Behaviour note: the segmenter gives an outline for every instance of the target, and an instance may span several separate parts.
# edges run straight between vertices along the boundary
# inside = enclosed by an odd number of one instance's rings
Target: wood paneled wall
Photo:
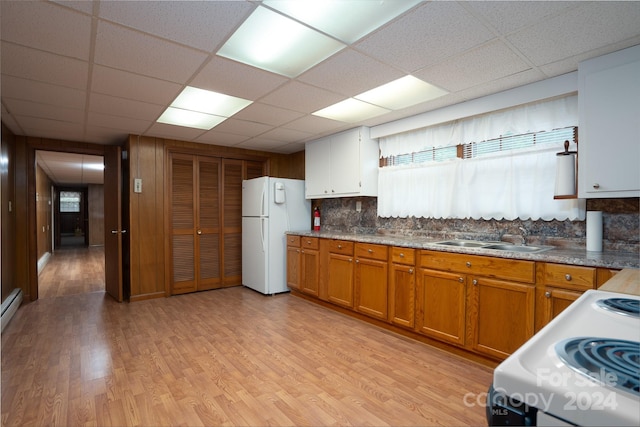
[[[128,189],[124,189],[123,194],[128,192],[130,212],[127,218],[130,242],[130,302],[169,295],[168,285],[169,267],[165,254],[168,253],[168,209],[165,198],[168,190],[167,161],[169,152],[179,152],[232,159],[262,161],[266,162],[266,173],[271,176],[286,178],[304,179],[304,152],[288,155],[249,150],[158,138],[140,137],[131,135],[126,145],[128,163],[124,168],[129,170]],[[142,193],[133,193],[133,183],[136,178],[142,179]]]
[[[104,186],[100,184],[91,184],[88,186],[89,232],[89,246],[100,246],[104,245]]]
[[[16,238],[15,229],[16,225],[15,206],[15,181],[14,177],[15,165],[15,137],[11,131],[2,123],[0,133],[1,137],[0,146],[0,202],[1,210],[0,214],[1,238],[0,248],[1,294],[2,302],[12,292],[14,288],[19,287],[19,283],[16,279]]]
[[[38,260],[47,253],[51,253],[53,249],[52,240],[52,209],[53,205],[52,188],[52,182],[50,178],[40,166],[36,166],[36,223],[37,245],[37,254]]]

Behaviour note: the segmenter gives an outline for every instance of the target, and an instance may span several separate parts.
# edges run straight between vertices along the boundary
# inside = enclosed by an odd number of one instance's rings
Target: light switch
[[[135,178],[134,181],[134,192],[137,193],[141,193],[142,191],[142,179],[138,178]]]

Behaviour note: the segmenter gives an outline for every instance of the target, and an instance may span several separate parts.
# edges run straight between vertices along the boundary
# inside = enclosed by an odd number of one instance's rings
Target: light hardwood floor
[[[98,246],[94,247],[76,247],[64,248],[54,251],[38,278],[38,295],[39,299],[91,292],[105,291],[104,254],[104,246]]]
[[[486,425],[484,407],[476,403],[476,397],[484,395],[491,381],[491,369],[321,307],[288,294],[267,297],[242,287],[238,287],[132,303],[116,303],[102,291],[67,294],[54,298],[44,298],[21,307],[2,335],[1,419],[3,426],[154,426],[171,425],[194,426],[257,426],[276,425],[315,426],[336,425],[377,426]]]

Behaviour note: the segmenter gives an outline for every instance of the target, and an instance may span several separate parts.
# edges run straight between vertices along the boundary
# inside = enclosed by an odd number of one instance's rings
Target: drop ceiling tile
[[[380,62],[352,49],[347,48],[298,77],[299,81],[339,94],[350,97],[404,76],[402,72],[390,66]]]
[[[290,81],[259,100],[262,103],[277,106],[285,106],[294,111],[304,112],[309,114],[345,99],[344,96],[296,81]]]
[[[253,137],[261,134],[273,128],[273,126],[262,123],[240,120],[234,117],[235,118],[230,118],[224,121],[214,128],[217,131],[250,137]]]
[[[20,46],[2,41],[1,49],[2,55],[2,74],[78,89],[86,89],[88,76],[88,63],[83,61]]]
[[[299,131],[297,130],[282,128],[276,128],[272,130],[267,132],[266,132],[259,137],[264,138],[285,143],[291,143],[295,142],[300,143],[312,137],[313,135],[312,133]]]
[[[52,3],[55,3],[65,7],[74,9],[81,12],[88,14],[92,14],[95,2],[83,0],[73,0],[69,1],[65,0],[51,0]]]
[[[282,108],[267,105],[259,103],[253,103],[234,115],[234,118],[240,120],[261,123],[268,125],[278,126],[294,120],[304,115],[303,113],[293,111]]]
[[[255,100],[270,92],[277,87],[285,83],[288,79],[282,76],[252,67],[221,57],[215,56],[211,60],[202,70],[198,72],[189,85],[199,88],[215,91],[229,95],[251,100]]]
[[[92,126],[110,128],[108,129],[119,130],[132,134],[142,134],[146,129],[152,125],[153,121],[149,120],[142,120],[131,118],[102,114],[101,113],[89,112],[87,124]]]
[[[124,144],[127,140],[128,134],[127,132],[96,126],[86,125],[85,138],[87,142],[106,145],[117,145]]]
[[[14,115],[21,116],[40,117],[40,118],[80,124],[84,123],[84,111],[81,109],[76,109],[44,104],[21,100],[11,99],[5,99],[5,102],[9,111]]]
[[[284,154],[290,154],[299,152],[305,150],[305,146],[304,143],[289,143],[291,144],[286,144],[275,149],[274,148],[274,152],[278,152]]]
[[[82,127],[76,124],[68,122],[23,116],[14,116],[22,128],[28,136],[43,137],[47,138],[77,141],[81,141],[83,138],[83,131]]]
[[[2,40],[14,42],[18,44],[66,56],[88,61],[90,52],[91,28],[91,17],[49,2],[41,3],[30,1],[1,1],[1,27]]]
[[[424,69],[415,73],[414,76],[452,92],[461,90],[523,71],[531,67],[527,64],[501,41],[497,40],[483,45]]]
[[[324,135],[332,133],[336,133],[353,127],[353,125],[317,116],[307,115],[288,123],[282,127],[305,132],[311,132],[311,133]]]
[[[155,121],[161,115],[164,110],[163,106],[127,99],[97,93],[93,93],[90,98],[89,105],[89,111],[99,113],[110,115],[116,115],[120,117],[139,119],[149,121]]]
[[[196,142],[203,143],[213,145],[230,146],[234,146],[248,139],[247,136],[223,132],[216,130],[218,128],[214,128],[200,136],[194,141]]]
[[[279,152],[277,150],[285,146],[289,145],[289,143],[285,143],[264,138],[256,137],[237,145],[236,147],[239,148],[254,150]]]
[[[230,34],[250,13],[255,6],[250,3],[237,1],[219,2],[189,2],[188,6],[178,1],[162,1],[146,2],[143,8],[138,2],[107,1],[100,3],[100,17],[170,40],[210,52],[224,42]]]
[[[581,1],[473,1],[471,2],[465,2],[464,6],[470,9],[487,21],[500,33],[506,35],[540,21],[551,18],[555,15],[563,12],[568,9],[575,8]]]
[[[378,31],[366,37],[360,42],[354,45],[355,48],[385,63],[392,64],[409,73],[413,72],[465,51],[475,46],[482,44],[496,36],[456,2],[445,1],[424,3],[412,13],[404,16]]]
[[[640,22],[640,2],[616,2],[614,8],[607,2],[581,2],[580,6],[516,33],[508,37],[509,41],[537,66],[541,66],[596,49],[608,44],[613,44],[638,35],[638,26]],[[615,25],[609,24],[615,21]]]
[[[457,92],[457,95],[462,97],[466,100],[473,99],[497,93],[506,90],[543,80],[545,77],[543,73],[536,69],[529,69],[522,72],[507,76],[494,81]]]
[[[103,21],[99,21],[95,51],[95,62],[102,65],[174,82],[183,83],[187,82],[197,68],[201,66],[207,55],[201,52],[170,42]]]
[[[160,138],[173,139],[185,141],[192,141],[202,135],[204,130],[191,128],[169,125],[161,123],[154,123],[149,130],[144,133],[145,136],[157,137]]]
[[[6,75],[1,78],[1,91],[3,98],[21,99],[26,101],[77,109],[84,109],[86,96],[85,90],[74,89],[26,79]]]
[[[182,90],[182,86],[178,84],[135,74],[128,72],[96,65],[93,70],[92,85],[92,91],[108,95],[157,105],[168,106]]]

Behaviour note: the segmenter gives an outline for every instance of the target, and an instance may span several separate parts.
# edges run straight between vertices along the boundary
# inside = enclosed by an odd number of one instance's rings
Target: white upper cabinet
[[[579,63],[579,94],[578,197],[585,198],[640,197],[640,45]]]
[[[379,149],[377,141],[370,139],[368,127],[360,127],[309,142],[305,146],[305,181],[306,189],[305,194],[307,199],[339,197],[368,196],[377,196],[377,188],[379,157]]]

